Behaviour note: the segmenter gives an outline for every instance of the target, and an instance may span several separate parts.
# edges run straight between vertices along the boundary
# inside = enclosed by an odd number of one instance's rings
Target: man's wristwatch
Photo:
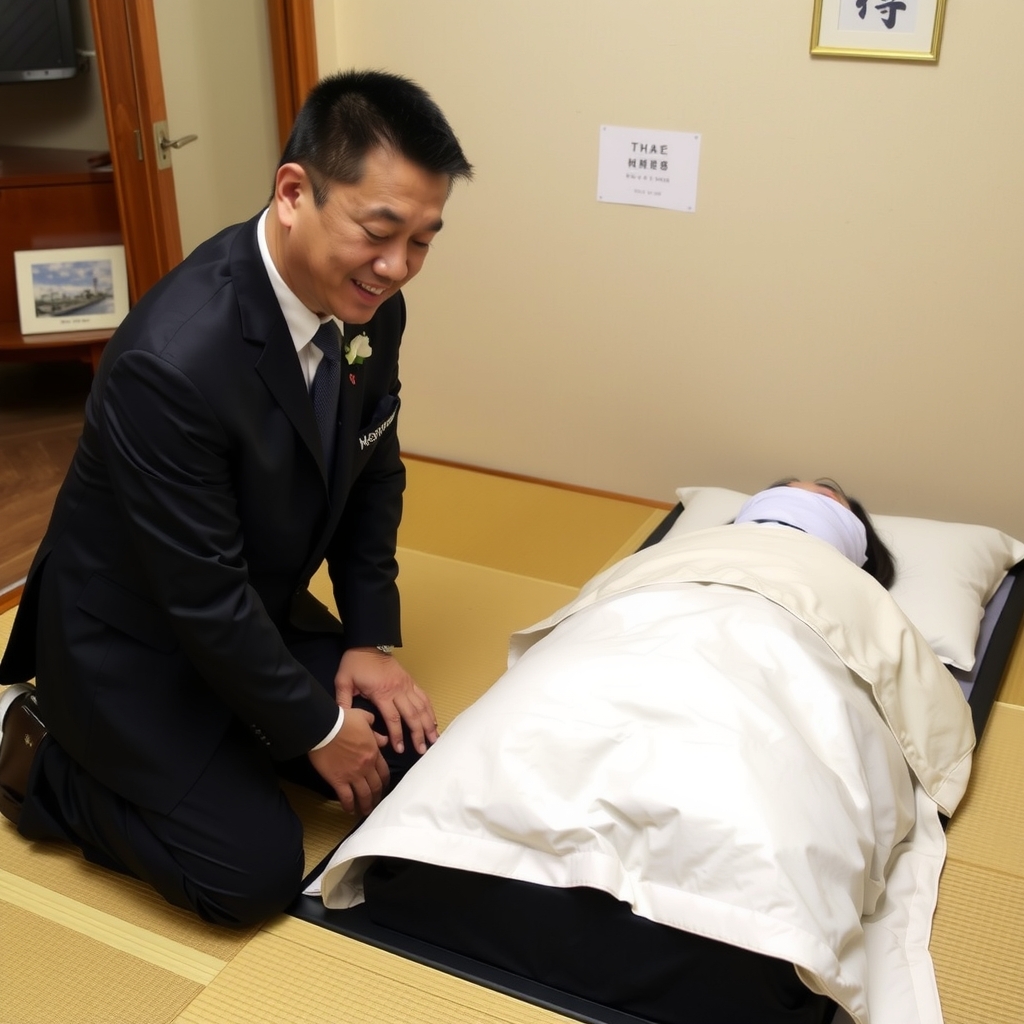
[[[393,645],[384,644],[376,645],[376,649],[386,655],[390,655],[393,653],[394,647]]]

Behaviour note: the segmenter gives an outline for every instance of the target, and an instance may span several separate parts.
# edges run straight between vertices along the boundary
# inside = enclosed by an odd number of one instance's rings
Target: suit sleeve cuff
[[[344,709],[339,707],[337,720],[335,724],[328,734],[317,744],[311,749],[318,750],[324,747],[332,741],[341,729],[344,721]]]

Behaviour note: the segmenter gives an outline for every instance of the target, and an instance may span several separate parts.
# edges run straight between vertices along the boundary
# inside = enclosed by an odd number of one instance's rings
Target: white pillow
[[[1009,568],[1024,558],[1024,544],[991,527],[871,514],[877,532],[895,557],[897,576],[890,593],[942,661],[967,671],[974,667],[976,645],[984,606],[995,592]],[[731,522],[749,495],[716,487],[683,487],[675,492],[685,508],[666,535],[670,536]]]

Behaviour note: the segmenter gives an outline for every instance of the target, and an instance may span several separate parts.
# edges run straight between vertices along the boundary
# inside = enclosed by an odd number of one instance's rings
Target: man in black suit
[[[326,79],[314,89],[295,122],[266,212],[209,239],[139,301],[107,346],[88,401],[83,436],[30,573],[0,674],[0,682],[37,681],[4,692],[0,807],[29,839],[68,839],[94,861],[147,880],[169,901],[219,923],[247,925],[282,909],[296,895],[303,871],[301,825],[278,786],[278,772],[321,780],[348,810],[368,814],[388,784],[390,767],[402,769],[438,736],[431,702],[390,652],[401,642],[395,549],[405,479],[395,425],[399,404],[398,351],[406,313],[399,288],[421,269],[453,182],[472,172],[442,112],[417,85],[394,75],[353,72]],[[341,622],[307,592],[310,577],[326,558]]]

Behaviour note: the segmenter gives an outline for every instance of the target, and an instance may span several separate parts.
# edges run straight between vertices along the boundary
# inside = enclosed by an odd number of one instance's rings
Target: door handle
[[[166,169],[171,167],[171,149],[178,149],[198,139],[197,134],[189,134],[173,140],[169,138],[166,120],[154,123],[153,128],[156,145],[157,164],[159,169]]]
[[[159,142],[161,149],[165,150],[169,148],[178,149],[198,139],[198,135],[194,134],[190,134],[174,140],[170,140],[162,136]]]

